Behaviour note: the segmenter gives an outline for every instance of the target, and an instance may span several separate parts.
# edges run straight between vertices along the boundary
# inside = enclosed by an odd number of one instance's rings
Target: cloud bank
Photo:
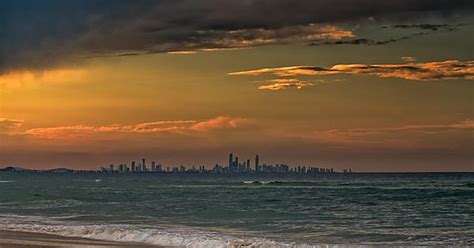
[[[220,49],[248,47],[302,40],[307,41],[336,40],[353,36],[352,32],[340,27],[340,24],[371,18],[390,20],[409,20],[424,15],[472,14],[474,2],[465,0],[406,0],[390,1],[368,0],[302,0],[298,1],[274,0],[221,1],[217,0],[118,0],[113,2],[96,0],[68,1],[47,0],[43,1],[29,0],[6,0],[0,2],[0,74],[17,70],[39,70],[57,66],[67,63],[79,63],[82,58],[98,56],[123,56],[151,53],[189,51],[204,49]],[[444,27],[420,27],[430,30],[439,29]]]

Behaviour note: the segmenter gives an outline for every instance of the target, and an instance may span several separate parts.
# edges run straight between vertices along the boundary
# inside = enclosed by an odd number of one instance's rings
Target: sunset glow
[[[359,171],[473,171],[473,111],[474,50],[473,16],[459,3],[435,4],[423,1],[412,8],[409,1],[382,1],[366,6],[366,0],[358,6],[341,0],[340,5],[318,1],[292,5],[283,3],[259,4],[255,1],[194,4],[126,2],[106,7],[75,1],[69,5],[59,2],[50,6],[35,5],[29,10],[24,2],[1,3],[3,21],[0,68],[0,162],[4,165],[16,165],[31,168],[67,166],[75,168],[96,168],[106,163],[144,156],[159,158],[163,163],[189,164],[199,161],[207,165],[225,161],[223,154],[233,151],[250,156],[258,152],[270,160],[296,165],[308,162],[320,163],[336,168],[351,167]]]

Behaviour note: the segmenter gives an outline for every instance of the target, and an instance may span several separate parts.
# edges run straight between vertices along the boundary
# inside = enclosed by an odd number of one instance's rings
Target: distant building
[[[233,153],[230,153],[229,156],[229,160],[228,167],[230,171],[232,171],[233,163]]]

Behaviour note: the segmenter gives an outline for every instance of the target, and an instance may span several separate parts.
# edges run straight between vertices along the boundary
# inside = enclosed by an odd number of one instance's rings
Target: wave
[[[462,186],[469,188],[474,188],[474,183],[467,183]]]
[[[10,180],[0,180],[0,183],[11,183],[16,181]]]
[[[249,180],[240,182],[237,184],[244,185],[265,185],[277,187],[302,188],[310,188],[333,189],[349,189],[372,190],[429,190],[442,188],[446,190],[458,190],[462,189],[467,190],[472,190],[474,187],[474,183],[457,184],[439,185],[408,185],[401,183],[389,183],[391,184],[383,183],[376,184],[372,183],[334,183],[307,181],[279,181],[275,180],[269,181]],[[229,185],[221,185],[225,187]]]
[[[241,183],[246,184],[268,184],[272,185],[285,184],[293,184],[295,183],[291,182],[275,181],[244,181]]]
[[[44,225],[19,224],[17,225],[3,225],[2,229],[6,230],[15,231],[32,232],[59,235],[69,237],[77,237],[111,241],[126,242],[142,243],[161,246],[172,247],[207,248],[242,247],[258,247],[262,248],[269,247],[279,248],[296,247],[294,248],[331,247],[327,245],[315,245],[277,242],[263,238],[242,238],[215,233],[209,233],[193,230],[175,230],[171,232],[164,229],[138,228],[127,225],[78,225],[74,226],[56,225],[52,225],[48,226]]]
[[[145,226],[118,224],[79,224],[75,222],[65,222],[51,221],[43,217],[9,216],[4,215],[0,217],[0,230],[28,232],[40,233],[58,235],[68,237],[77,237],[111,241],[141,243],[161,246],[172,247],[207,248],[235,248],[239,247],[272,248],[308,248],[331,247],[362,247],[353,245],[349,246],[319,244],[309,244],[290,242],[284,242],[276,241],[261,237],[240,237],[222,233],[215,231],[205,231],[188,228]],[[23,221],[23,223],[18,223],[18,220]]]

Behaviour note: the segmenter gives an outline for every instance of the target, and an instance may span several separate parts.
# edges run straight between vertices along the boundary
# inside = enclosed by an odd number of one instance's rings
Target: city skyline
[[[473,171],[474,129],[474,49],[474,2],[462,0],[399,0],[395,1],[355,0],[251,0],[247,1],[187,0],[119,0],[111,2],[98,0],[64,1],[5,0],[0,2],[0,164],[42,169],[66,166],[76,169],[91,169],[114,161],[130,161],[137,157],[159,158],[162,163],[191,164],[197,160],[204,164],[225,163],[229,160],[218,155],[234,151],[246,158],[258,153],[272,164],[309,164],[314,161],[339,169],[348,168],[360,171]]]
[[[250,158],[240,163],[238,157],[232,152],[228,154],[229,160],[227,164],[221,164],[217,163],[213,165],[198,163],[189,165],[163,164],[152,160],[147,163],[147,160],[144,156],[141,160],[133,160],[129,163],[125,162],[121,162],[116,164],[112,163],[110,165],[101,167],[96,169],[73,169],[66,166],[42,169],[28,168],[23,168],[17,165],[8,165],[3,168],[0,167],[0,171],[13,172],[35,171],[38,172],[73,172],[77,171],[82,172],[120,173],[201,173],[224,174],[240,174],[244,175],[255,174],[322,174],[345,173],[354,173],[351,168],[346,168],[338,170],[332,167],[326,167],[314,162],[303,165],[290,165],[283,163],[262,163],[260,159],[260,155],[256,154],[253,160],[253,165]]]
[[[195,165],[164,165],[153,160],[151,162],[147,167],[146,158],[142,158],[141,163],[136,163],[136,160],[131,161],[129,165],[127,163],[111,164],[100,168],[100,172],[115,173],[180,173],[195,173],[240,174],[257,174],[261,173],[266,174],[270,173],[283,174],[289,173],[306,174],[335,173],[339,172],[332,168],[327,168],[319,166],[303,165],[293,165],[293,166],[281,163],[272,164],[260,163],[260,155],[255,155],[253,167],[249,159],[241,163],[239,161],[238,156],[234,156],[232,152],[228,154],[229,158],[228,165],[216,163],[214,166],[193,164]],[[342,173],[353,173],[352,169],[342,169]]]

